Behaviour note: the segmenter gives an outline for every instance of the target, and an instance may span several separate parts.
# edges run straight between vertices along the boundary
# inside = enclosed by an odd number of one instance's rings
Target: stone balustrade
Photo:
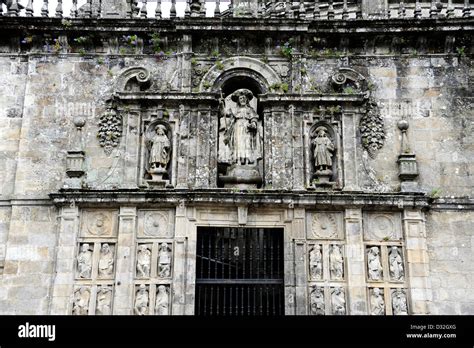
[[[429,1],[413,0],[406,1],[380,0],[301,1],[253,0],[153,0],[88,0],[2,0],[0,7],[0,16],[44,17],[65,18],[112,18],[165,19],[197,17],[219,18],[232,17],[267,18],[290,18],[309,21],[324,20],[336,20],[381,19],[404,18],[408,19],[471,17],[471,5],[469,0],[433,0]]]

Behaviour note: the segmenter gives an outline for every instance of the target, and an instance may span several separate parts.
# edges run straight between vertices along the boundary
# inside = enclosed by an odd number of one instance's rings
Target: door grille
[[[229,228],[199,228],[197,238],[196,296],[195,309],[196,315],[284,315],[284,310],[283,229]]]

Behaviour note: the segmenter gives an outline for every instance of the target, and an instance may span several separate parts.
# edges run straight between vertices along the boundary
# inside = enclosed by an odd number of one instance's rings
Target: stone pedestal
[[[169,187],[170,185],[170,180],[165,179],[168,175],[166,169],[162,168],[155,168],[148,170],[148,172],[152,178],[151,180],[147,180],[147,182],[151,187],[162,188]]]
[[[67,154],[67,161],[66,174],[71,178],[77,178],[81,177],[86,173],[83,169],[83,165],[85,157],[85,155],[84,151],[78,151],[72,150],[74,151],[68,151]]]
[[[405,153],[400,155],[398,159],[399,171],[399,176],[401,183],[401,192],[415,192],[419,191],[418,183],[417,183],[416,179],[418,175],[417,163],[415,154],[409,154]]]
[[[324,170],[319,170],[317,171],[313,174],[311,183],[313,188],[329,189],[334,187],[336,184],[336,182],[331,181],[332,175],[332,170],[328,169]]]
[[[262,178],[256,166],[248,165],[234,165],[229,168],[227,175],[220,175],[219,179],[223,183],[225,188],[230,188],[249,189],[255,188],[262,183]]]
[[[101,14],[103,18],[125,18],[127,13],[127,7],[130,7],[130,3],[125,0],[102,0],[101,5]]]

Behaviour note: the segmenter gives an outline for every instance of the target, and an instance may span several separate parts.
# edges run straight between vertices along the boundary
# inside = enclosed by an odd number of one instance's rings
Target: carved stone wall
[[[96,21],[88,28],[67,27],[49,19],[1,16],[0,67],[0,303],[1,314],[193,314],[196,226],[243,226],[284,228],[285,241],[285,310],[287,314],[399,314],[412,314],[474,314],[472,292],[472,208],[472,110],[469,92],[472,82],[470,31],[470,18],[429,20],[430,31],[421,19],[380,27],[379,21],[364,21],[362,31],[355,33],[356,19],[339,26],[326,21],[293,18],[297,29],[289,32],[285,18],[271,27],[266,21],[219,18],[219,25],[208,25],[203,18],[156,25],[156,33],[133,18],[137,41],[124,38],[121,20]],[[251,88],[259,102],[255,108],[263,126],[262,184],[248,189],[219,187],[219,98],[231,89]],[[163,173],[150,173],[151,134],[163,125],[170,144]],[[325,127],[332,145],[322,171],[331,170],[327,178],[315,177],[314,139],[317,127]],[[397,160],[402,152],[415,156],[419,175],[411,193],[403,191]],[[402,148],[402,135],[397,125],[401,119],[409,125],[403,134],[410,144]],[[78,151],[76,172],[69,170],[72,150]],[[86,46],[77,42],[80,35],[93,39]],[[321,265],[316,254],[311,261],[308,253],[319,248]],[[113,257],[100,257],[105,244]]]

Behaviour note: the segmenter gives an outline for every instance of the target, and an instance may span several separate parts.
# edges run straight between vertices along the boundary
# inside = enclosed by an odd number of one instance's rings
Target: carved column
[[[404,210],[403,222],[406,248],[406,256],[408,271],[408,282],[410,295],[408,299],[409,303],[409,310],[411,314],[429,314],[428,304],[432,300],[431,283],[429,277],[429,259],[427,247],[424,213],[419,209],[407,209]]]
[[[355,113],[349,113],[343,112],[342,119],[342,133],[344,134],[343,141],[344,142],[343,146],[344,150],[343,154],[344,172],[344,191],[360,190],[359,189],[358,175],[360,163],[358,153],[358,142],[357,131],[359,123]]]
[[[57,315],[65,315],[70,314],[72,305],[71,300],[74,283],[74,273],[76,258],[76,241],[79,228],[79,212],[78,207],[72,204],[71,206],[61,208],[59,219],[59,227],[57,251],[56,266],[56,274],[53,287],[50,314]]]
[[[182,92],[191,92],[192,83],[191,78],[192,80],[192,67],[191,60],[193,55],[192,50],[192,35],[183,35],[182,40],[181,68],[181,79],[180,84]]]
[[[132,314],[132,303],[134,287],[133,280],[135,261],[134,249],[135,251],[134,238],[136,225],[137,213],[136,207],[120,207],[119,224],[119,228],[117,248],[116,262],[115,297],[114,301],[113,314],[118,315],[123,315]]]
[[[137,179],[140,171],[136,163],[141,163],[140,158],[140,134],[141,114],[139,106],[132,106],[126,110],[128,111],[123,110],[119,111],[122,113],[124,122],[123,129],[123,136],[122,140],[126,142],[123,169],[124,184],[132,188],[137,187]]]
[[[363,240],[362,217],[362,213],[361,209],[345,209],[346,251],[347,259],[351,261],[347,263],[347,280],[348,288],[347,290],[349,306],[349,314],[354,315],[362,315],[367,314],[366,285],[365,278],[364,247]]]

